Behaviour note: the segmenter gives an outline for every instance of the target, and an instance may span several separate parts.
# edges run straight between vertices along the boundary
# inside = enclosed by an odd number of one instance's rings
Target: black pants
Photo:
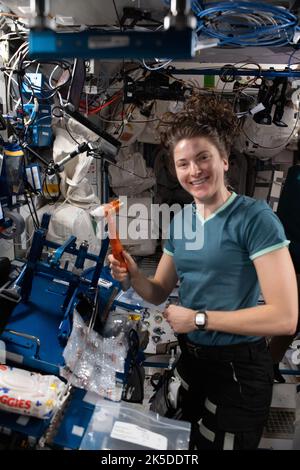
[[[273,374],[273,367],[271,357],[264,338],[257,342],[226,346],[213,347],[192,345],[180,338],[182,354],[176,366],[176,371],[182,380],[182,419],[192,422],[190,449],[257,449],[267,419],[272,396]]]

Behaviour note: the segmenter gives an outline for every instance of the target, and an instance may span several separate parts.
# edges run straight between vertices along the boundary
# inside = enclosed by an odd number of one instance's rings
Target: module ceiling
[[[101,25],[118,26],[118,20],[115,9],[113,0],[84,0],[73,0],[69,1],[63,0],[51,0],[50,5],[50,12],[52,16],[64,18],[69,18],[73,20],[73,24],[78,25]],[[121,18],[124,7],[130,7],[139,8],[145,10],[150,10],[155,18],[162,19],[166,10],[166,8],[161,0],[115,0],[115,4],[119,15]],[[29,16],[30,0],[5,0],[0,2],[10,8],[13,12],[22,16]]]

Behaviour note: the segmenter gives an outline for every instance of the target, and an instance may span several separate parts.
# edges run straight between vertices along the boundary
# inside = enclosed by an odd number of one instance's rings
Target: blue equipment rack
[[[77,250],[75,242],[77,238],[71,237],[62,246],[46,240],[46,235],[50,217],[45,215],[42,222],[42,227],[35,232],[31,249],[25,266],[14,284],[21,294],[22,299],[15,307],[0,337],[6,346],[6,356],[8,365],[53,375],[60,376],[60,369],[64,364],[63,351],[72,328],[73,311],[78,301],[78,294],[94,292],[100,277],[108,282],[109,287],[99,287],[99,311],[102,312],[112,292],[116,287],[121,291],[120,284],[111,277],[108,268],[103,266],[109,242],[108,238],[103,240],[99,256],[92,255],[87,252],[87,247],[83,245]],[[67,404],[64,416],[53,440],[53,446],[61,448],[78,449],[84,432],[87,427],[94,410],[94,405],[85,399],[88,392],[74,387]],[[0,429],[5,428],[9,430],[37,440],[41,438],[47,430],[51,420],[46,420],[0,411]],[[60,258],[65,251],[76,256],[75,266],[79,271],[72,272],[60,267]],[[49,246],[55,249],[54,254],[47,262],[40,262],[43,246]],[[141,308],[137,305],[125,304],[115,299],[112,308],[118,305],[130,311],[138,312]],[[83,270],[85,259],[92,259],[96,263],[95,267]],[[83,429],[82,435],[72,431],[75,429]]]

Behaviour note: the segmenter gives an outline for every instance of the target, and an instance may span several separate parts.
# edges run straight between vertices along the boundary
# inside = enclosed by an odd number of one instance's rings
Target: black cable
[[[128,170],[124,168],[123,168],[117,164],[110,162],[108,162],[109,164],[121,170],[122,171],[126,172],[143,180],[147,179],[150,177],[148,176],[141,176],[132,171]],[[96,155],[92,155],[94,159],[102,160],[102,157],[97,157]]]
[[[5,91],[6,109],[8,112],[11,108],[11,105],[10,107],[11,102],[10,101],[11,97],[8,93],[8,78],[6,74],[4,74]],[[7,117],[6,121],[8,125],[9,122],[9,119]]]
[[[38,228],[38,224],[37,224],[35,219],[33,215],[33,214],[29,201],[28,197],[26,193],[24,193],[25,200],[27,205],[29,209],[30,214],[33,222],[34,228],[36,229]]]
[[[144,398],[144,378],[142,372],[142,365],[138,363],[138,356],[140,347],[140,343],[138,334],[135,329],[130,329],[128,336],[128,343],[129,347],[127,359],[129,363],[127,375],[122,395],[122,400],[128,402],[138,403],[142,403]],[[132,379],[137,379],[137,381],[132,381]]]
[[[39,59],[39,61],[36,60],[28,61],[30,65],[34,63],[37,63],[41,65],[47,64],[45,65],[56,65],[60,66],[66,70],[68,69],[71,70],[72,68],[72,63],[68,61],[64,60],[59,61],[51,60],[52,61],[47,60]],[[27,68],[27,65],[26,66]]]
[[[23,141],[25,132],[25,128],[24,109],[24,103],[22,91],[22,83],[21,78],[19,73],[17,76],[17,78],[18,86],[21,103],[21,115],[22,125],[22,129],[20,132],[20,136],[21,136],[20,140]]]
[[[78,145],[80,145],[80,144],[74,137],[71,133],[69,129],[66,120],[65,123],[65,128],[67,132],[74,142]]]
[[[123,119],[122,118],[122,122],[119,129],[119,134],[117,138],[120,139],[124,131],[125,125],[124,111],[125,109],[124,95],[123,93],[122,108],[121,115]]]
[[[121,24],[121,20],[116,6],[115,0],[113,0],[113,3],[115,11],[118,21],[120,29],[121,33],[123,29]]]
[[[35,228],[39,228],[40,225],[39,220],[34,202],[32,196],[32,192],[37,193],[30,184],[27,180],[24,180],[25,191],[24,192],[25,200],[28,206],[33,222]],[[26,158],[26,154],[24,153],[23,165],[24,169],[23,170],[25,175],[27,161],[25,161]],[[32,208],[31,208],[27,194],[29,194],[29,197],[31,202]]]
[[[32,206],[35,218],[36,218],[37,227],[39,228],[40,225],[39,220],[36,209],[32,196],[32,195],[30,192],[29,195]]]

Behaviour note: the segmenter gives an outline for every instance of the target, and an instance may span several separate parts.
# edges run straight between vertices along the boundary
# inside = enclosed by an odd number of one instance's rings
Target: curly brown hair
[[[178,113],[167,113],[163,118],[163,125],[167,125],[167,129],[161,132],[161,141],[163,145],[168,151],[170,157],[170,169],[174,172],[173,150],[176,145],[182,139],[198,137],[205,137],[211,141],[217,148],[222,156],[229,157],[234,137],[238,134],[240,126],[240,122],[236,116],[230,103],[225,100],[215,96],[211,96],[195,94],[185,102],[183,110]]]

